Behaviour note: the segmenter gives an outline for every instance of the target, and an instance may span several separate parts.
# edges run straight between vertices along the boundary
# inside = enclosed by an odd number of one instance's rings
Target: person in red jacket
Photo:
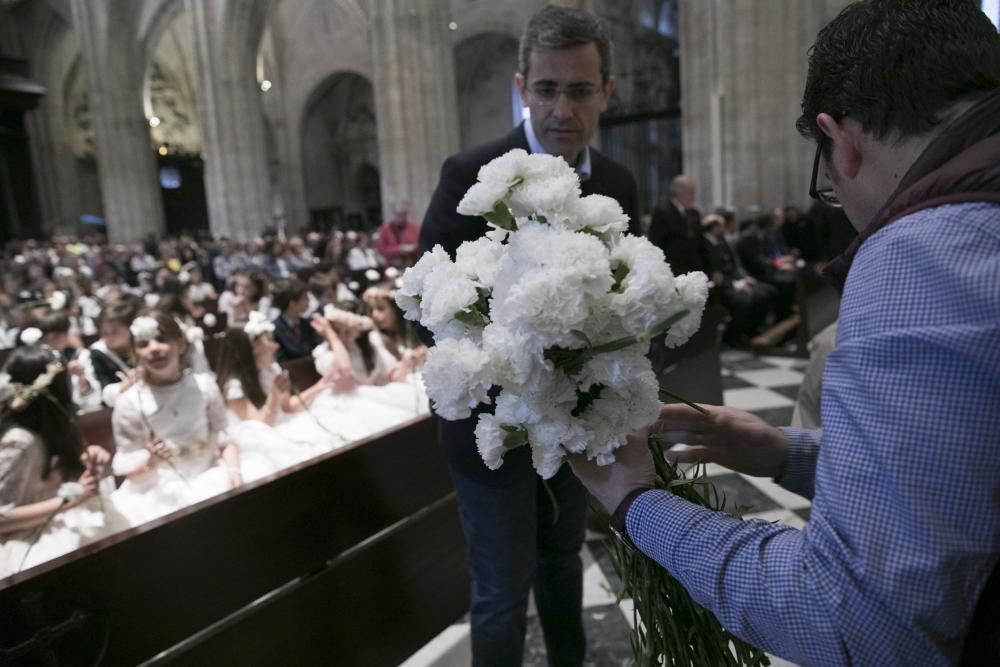
[[[408,217],[409,207],[408,202],[400,202],[394,208],[392,217],[379,228],[376,249],[379,254],[385,259],[387,266],[408,267],[415,263],[421,226]]]

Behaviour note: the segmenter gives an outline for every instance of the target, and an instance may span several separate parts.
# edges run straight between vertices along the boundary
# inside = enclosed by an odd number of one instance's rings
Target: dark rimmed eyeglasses
[[[828,186],[821,189],[817,189],[817,182],[820,164],[824,148],[829,138],[824,134],[818,142],[814,161],[809,192],[809,196],[813,199],[834,207],[841,207],[841,202],[832,187]]]
[[[545,106],[555,105],[560,95],[565,95],[569,102],[576,105],[585,105],[594,102],[602,91],[601,87],[591,84],[576,84],[561,88],[557,86],[543,83],[530,86],[528,90],[540,105]]]

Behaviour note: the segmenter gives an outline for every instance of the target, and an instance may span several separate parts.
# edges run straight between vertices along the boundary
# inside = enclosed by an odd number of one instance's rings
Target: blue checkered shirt
[[[814,500],[810,520],[802,530],[758,520],[742,522],[702,509],[661,491],[646,491],[629,507],[626,526],[635,544],[665,567],[731,631],[767,651],[805,665],[943,665],[955,663],[983,585],[1000,558],[1000,204],[949,204],[912,214],[884,228],[864,243],[850,272],[841,307],[836,349],[829,356],[823,381],[822,404],[823,431],[784,428],[790,446],[783,485]]]

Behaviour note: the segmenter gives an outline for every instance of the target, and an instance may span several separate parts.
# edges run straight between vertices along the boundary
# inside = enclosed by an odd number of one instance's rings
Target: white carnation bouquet
[[[685,343],[699,327],[708,292],[708,280],[702,272],[674,276],[661,251],[644,238],[627,235],[628,218],[614,199],[599,195],[582,196],[577,175],[562,158],[514,150],[483,166],[457,209],[461,214],[484,217],[491,228],[483,238],[460,245],[453,260],[439,245],[426,254],[397,281],[396,301],[406,316],[431,331],[436,339],[423,370],[426,389],[437,414],[448,421],[469,418],[476,406],[495,400],[494,411],[480,413],[475,430],[478,451],[489,469],[499,468],[507,451],[520,446],[530,446],[534,468],[544,480],[554,476],[568,455],[585,456],[603,466],[615,462],[614,450],[625,443],[627,434],[655,422],[660,412],[659,386],[647,355],[652,340],[663,334],[669,348]],[[637,615],[632,640],[637,664],[697,665],[767,665],[766,656],[723,629],[713,615],[695,603],[680,583],[655,562],[621,542],[614,542],[612,552],[623,586],[622,595],[632,597]],[[656,434],[649,439],[657,471],[657,486],[698,504],[720,510],[720,503],[702,474],[680,471],[665,460]]]
[[[627,235],[628,217],[614,199],[600,195],[581,196],[579,178],[562,158],[513,150],[485,165],[459,205],[460,214],[484,216],[492,229],[483,238],[460,245],[453,261],[439,245],[404,273],[395,298],[407,317],[433,332],[436,343],[429,353],[423,376],[437,415],[450,420],[468,418],[476,405],[490,402],[490,387],[499,387],[493,414],[480,414],[476,427],[477,447],[488,468],[499,468],[508,449],[529,445],[535,470],[546,480],[557,472],[567,455],[585,455],[603,465],[614,461],[614,450],[625,443],[626,435],[655,421],[660,407],[658,382],[646,357],[651,339],[665,332],[667,346],[681,345],[698,329],[709,286],[704,273],[674,276],[661,251],[644,238]]]

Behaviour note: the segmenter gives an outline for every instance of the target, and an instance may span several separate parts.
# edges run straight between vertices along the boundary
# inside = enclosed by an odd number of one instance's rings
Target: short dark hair
[[[819,141],[822,135],[815,118],[824,111],[837,119],[849,115],[859,121],[864,131],[881,140],[894,132],[903,137],[923,134],[938,124],[949,107],[962,100],[978,97],[1000,87],[1000,34],[973,0],[865,0],[849,5],[819,33],[809,52],[809,66],[802,102],[802,114],[795,125],[803,136]]]
[[[37,328],[44,334],[55,333],[68,333],[70,329],[70,321],[67,315],[62,312],[50,312],[40,318],[37,324]]]
[[[128,300],[118,302],[107,305],[102,309],[98,318],[98,324],[111,323],[116,323],[128,327],[135,318],[137,313],[136,303]]]
[[[273,306],[283,313],[290,304],[303,296],[307,293],[307,287],[303,282],[297,279],[281,279],[275,285],[273,291]]]
[[[594,43],[600,56],[602,81],[606,82],[611,75],[613,52],[612,43],[602,22],[589,12],[577,9],[555,6],[546,6],[530,18],[524,29],[519,45],[519,72],[527,78],[531,53],[535,50],[545,51],[569,48]]]

